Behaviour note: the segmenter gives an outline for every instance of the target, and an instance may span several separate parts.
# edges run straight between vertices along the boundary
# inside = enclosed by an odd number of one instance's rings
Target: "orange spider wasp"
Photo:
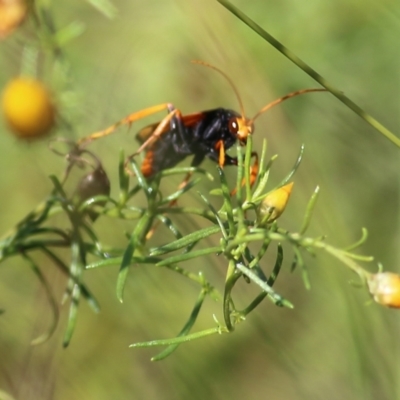
[[[207,63],[199,61],[191,61],[219,72],[228,82],[232,88],[239,103],[240,113],[229,109],[218,108],[186,115],[182,115],[181,111],[169,103],[153,106],[131,114],[103,131],[96,132],[81,140],[77,143],[82,144],[113,133],[121,125],[129,125],[138,120],[167,109],[168,113],[160,122],[149,125],[138,132],[136,138],[140,144],[139,149],[129,157],[127,161],[145,150],[145,157],[141,165],[141,171],[146,178],[150,178],[162,170],[173,167],[188,156],[194,155],[191,165],[196,167],[207,157],[218,163],[220,167],[239,164],[237,158],[230,156],[225,152],[237,142],[245,146],[248,136],[254,132],[254,121],[262,114],[285,100],[305,93],[327,91],[322,88],[304,89],[290,93],[266,105],[250,119],[246,118],[242,101],[233,81],[220,69]],[[253,152],[254,161],[251,172],[251,180],[250,185],[254,183],[258,169],[258,153]],[[190,172],[181,184],[180,188],[185,187],[191,176]]]

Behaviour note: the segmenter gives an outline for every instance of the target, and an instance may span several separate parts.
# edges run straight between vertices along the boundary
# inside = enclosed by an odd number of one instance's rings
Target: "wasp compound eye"
[[[231,117],[228,123],[228,128],[230,132],[231,133],[236,136],[238,132],[239,128],[239,124],[237,118],[235,117]]]
[[[248,136],[252,133],[253,129],[253,127],[252,122],[245,119],[246,118],[238,117],[232,117],[228,122],[228,126],[229,132],[235,136],[240,142],[242,145],[246,144]]]
[[[96,169],[84,176],[80,181],[77,187],[76,191],[76,195],[78,199],[78,204],[81,204],[87,200],[100,195],[109,196],[110,192],[110,182],[106,173],[100,164]],[[88,208],[87,213],[93,222],[97,219],[98,213]],[[106,201],[99,201],[94,204],[102,206],[106,205]]]

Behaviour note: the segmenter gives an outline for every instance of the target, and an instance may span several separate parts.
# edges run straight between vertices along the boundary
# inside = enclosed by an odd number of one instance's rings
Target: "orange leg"
[[[251,157],[255,159],[253,164],[250,169],[250,187],[251,185],[252,187],[256,180],[258,172],[259,167],[258,160],[258,155],[256,152],[252,152]],[[225,164],[226,158],[224,146],[224,142],[221,140],[216,143],[215,149],[219,151],[218,162],[219,166],[222,168]],[[231,191],[230,195],[232,196],[236,194],[236,188],[235,188]],[[243,186],[244,186],[246,182],[244,177],[241,184]],[[235,160],[237,161],[236,157]]]
[[[249,175],[250,182],[250,186],[252,187],[256,181],[259,168],[258,158],[258,154],[255,152],[251,152],[251,157],[255,159],[251,167],[250,168],[250,177]],[[235,187],[231,192],[230,195],[233,196],[235,195],[237,191]],[[243,178],[242,181],[241,186],[243,187],[246,183],[246,178]]]
[[[153,106],[137,112],[131,114],[119,121],[107,128],[101,131],[96,132],[86,137],[82,138],[78,140],[78,145],[85,144],[97,139],[107,136],[115,131],[119,127],[123,125],[129,125],[138,120],[164,110],[168,110],[173,108],[173,105],[170,103],[164,103],[159,105]]]
[[[216,150],[220,150],[219,151],[218,165],[222,168],[225,164],[225,151],[224,144],[223,140],[219,140],[216,144],[215,146]]]
[[[133,158],[144,150],[160,137],[163,133],[167,132],[170,128],[170,124],[173,118],[176,117],[181,118],[181,112],[177,109],[173,109],[175,110],[170,111],[168,115],[161,120],[161,121],[151,133],[147,139],[143,142],[136,152],[130,155],[126,160],[125,164],[125,168],[130,175],[132,175],[132,173],[127,166],[131,159]],[[147,177],[151,175],[151,163],[154,162],[152,159],[151,162],[146,164],[146,167],[143,171],[143,164],[142,169],[143,174]],[[172,107],[169,103],[168,108],[169,109]]]
[[[251,185],[252,187],[256,180],[258,172],[259,167],[258,160],[258,155],[256,152],[252,152],[251,157],[255,159],[253,164],[250,169],[250,187]],[[219,152],[218,163],[221,168],[225,165],[226,156],[225,155],[224,143],[222,140],[218,141],[215,147]],[[235,188],[231,191],[230,195],[232,196],[236,194],[236,188]],[[243,186],[244,186],[246,182],[244,177],[241,184]]]
[[[259,167],[258,159],[258,155],[256,152],[252,152],[251,155],[252,158],[253,156],[255,160],[254,160],[253,164],[250,169],[250,186],[253,186],[257,178]],[[246,184],[245,183],[244,179],[242,182],[242,185]]]
[[[161,121],[156,128],[148,138],[143,142],[139,148],[131,157],[135,156],[141,152],[158,138],[169,129],[170,123],[172,119],[176,116],[179,118],[181,117],[181,112],[177,109],[172,110],[174,111],[169,112],[169,114],[164,118]]]

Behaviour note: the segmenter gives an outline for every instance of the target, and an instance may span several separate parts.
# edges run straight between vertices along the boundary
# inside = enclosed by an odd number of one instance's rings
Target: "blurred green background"
[[[61,347],[67,309],[62,309],[62,321],[55,336],[43,346],[31,347],[28,343],[50,324],[50,312],[43,290],[27,265],[17,258],[0,265],[0,308],[6,311],[0,318],[0,388],[18,399],[264,399],[400,399],[400,313],[368,303],[366,292],[347,284],[355,277],[334,260],[322,254],[308,260],[312,289],[305,290],[299,271],[291,274],[289,258],[275,288],[295,304],[294,310],[280,309],[265,301],[232,335],[214,336],[181,346],[172,356],[157,364],[148,361],[159,349],[127,349],[134,342],[172,337],[180,330],[197,297],[197,287],[166,271],[142,267],[131,271],[122,306],[115,297],[116,267],[86,272],[85,279],[103,309],[97,316],[82,301],[76,330],[68,350]],[[164,102],[173,102],[184,114],[220,106],[238,109],[237,101],[227,83],[215,72],[189,63],[196,58],[219,66],[236,82],[249,117],[268,102],[292,90],[318,85],[214,0],[114,0],[117,16],[109,20],[86,2],[72,0],[54,3],[51,9],[59,29],[76,20],[85,24],[85,32],[63,49],[71,67],[71,80],[61,93],[56,85],[52,88],[74,126],[74,134],[59,129],[57,136],[80,137],[105,127],[133,111]],[[308,200],[316,184],[322,187],[310,234],[327,236],[330,243],[343,246],[357,239],[363,226],[369,230],[369,239],[362,249],[390,270],[399,272],[399,150],[331,95],[320,93],[292,99],[257,119],[254,138],[257,147],[267,137],[269,155],[280,154],[272,170],[271,183],[278,183],[292,167],[302,142],[306,147],[305,158],[295,178],[295,189],[280,225],[298,229]],[[276,37],[335,86],[390,129],[399,134],[400,59],[397,46],[400,35],[400,4],[394,0],[315,0],[253,1],[236,0],[234,4]],[[64,162],[48,150],[46,140],[29,144],[18,142],[0,121],[0,178],[0,232],[6,232],[51,191],[50,174],[62,174]],[[0,44],[0,88],[20,70],[22,46],[32,29],[30,23]],[[112,180],[116,180],[119,148],[134,152],[136,141],[124,130],[96,143],[92,147],[101,157]],[[203,259],[189,267],[203,272],[218,288],[222,288],[226,264],[220,259]],[[207,300],[195,330],[214,326],[213,314],[221,317],[221,304]],[[104,218],[97,225],[106,241],[123,240],[117,224]],[[51,264],[41,265],[60,299],[66,280]],[[249,300],[255,289],[242,284],[237,302]],[[196,224],[188,223],[182,231],[190,232]],[[184,198],[187,205],[196,200],[195,195]],[[202,187],[206,194],[214,185],[207,183]],[[203,164],[215,173],[214,165],[208,161]],[[42,77],[48,79],[48,68],[43,68]]]

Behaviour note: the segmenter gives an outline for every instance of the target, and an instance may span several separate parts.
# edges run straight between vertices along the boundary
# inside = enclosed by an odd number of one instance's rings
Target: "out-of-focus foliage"
[[[45,294],[29,268],[16,260],[2,265],[0,271],[0,319],[1,339],[0,388],[18,398],[65,399],[75,398],[218,399],[235,398],[258,399],[267,396],[274,399],[400,399],[398,375],[400,317],[395,311],[365,304],[369,299],[346,282],[353,277],[329,259],[309,260],[311,291],[306,291],[297,272],[290,274],[290,265],[284,265],[277,288],[296,305],[294,310],[281,310],[267,303],[252,313],[244,327],[238,327],[234,335],[215,336],[184,346],[165,362],[150,364],[151,350],[126,349],[130,343],[177,334],[197,295],[197,291],[179,283],[169,272],[150,267],[135,269],[128,279],[123,305],[119,304],[113,292],[118,269],[99,270],[86,278],[103,308],[98,316],[83,304],[75,335],[68,350],[62,350],[63,321],[49,343],[33,348],[30,343],[51,319]],[[85,2],[73,0],[53,3],[52,10],[58,28],[85,26],[85,32],[62,48],[71,70],[57,73],[38,56],[39,73],[52,74],[52,84],[67,123],[62,124],[57,134],[75,139],[105,127],[133,111],[168,100],[187,113],[219,106],[239,108],[229,85],[213,73],[190,64],[192,58],[214,63],[234,79],[250,117],[268,101],[295,89],[314,86],[313,81],[212,0],[113,1],[118,13],[110,20]],[[399,151],[327,93],[289,101],[257,120],[254,140],[259,147],[264,137],[268,139],[270,154],[279,153],[274,171],[288,171],[302,142],[307,149],[289,205],[282,218],[288,226],[298,229],[308,198],[318,183],[322,190],[311,229],[314,234],[328,234],[330,242],[342,245],[357,239],[361,225],[368,228],[367,254],[373,254],[390,270],[399,271]],[[371,114],[395,132],[399,132],[399,58],[396,52],[400,14],[398,2],[299,0],[253,2],[239,1],[235,4]],[[48,150],[46,143],[22,144],[9,135],[1,120],[0,232],[7,231],[51,191],[50,174],[61,174],[65,165]],[[35,27],[29,21],[0,44],[0,87],[20,73],[22,57],[33,53],[23,46]],[[116,171],[119,149],[135,150],[134,125],[129,136],[125,129],[93,145],[107,171]],[[66,278],[44,263],[43,271],[61,297]],[[225,266],[199,261],[207,276],[222,278]],[[211,325],[213,305],[205,304],[199,328]],[[121,240],[102,220],[99,227],[113,245]],[[198,222],[181,221],[188,233]],[[243,284],[242,299],[248,299],[250,288]],[[270,177],[274,183],[281,181],[285,172]],[[180,204],[191,204],[197,198],[188,196]],[[203,191],[214,188],[205,181]],[[203,164],[214,172],[213,163]],[[64,309],[60,319],[66,321]]]

